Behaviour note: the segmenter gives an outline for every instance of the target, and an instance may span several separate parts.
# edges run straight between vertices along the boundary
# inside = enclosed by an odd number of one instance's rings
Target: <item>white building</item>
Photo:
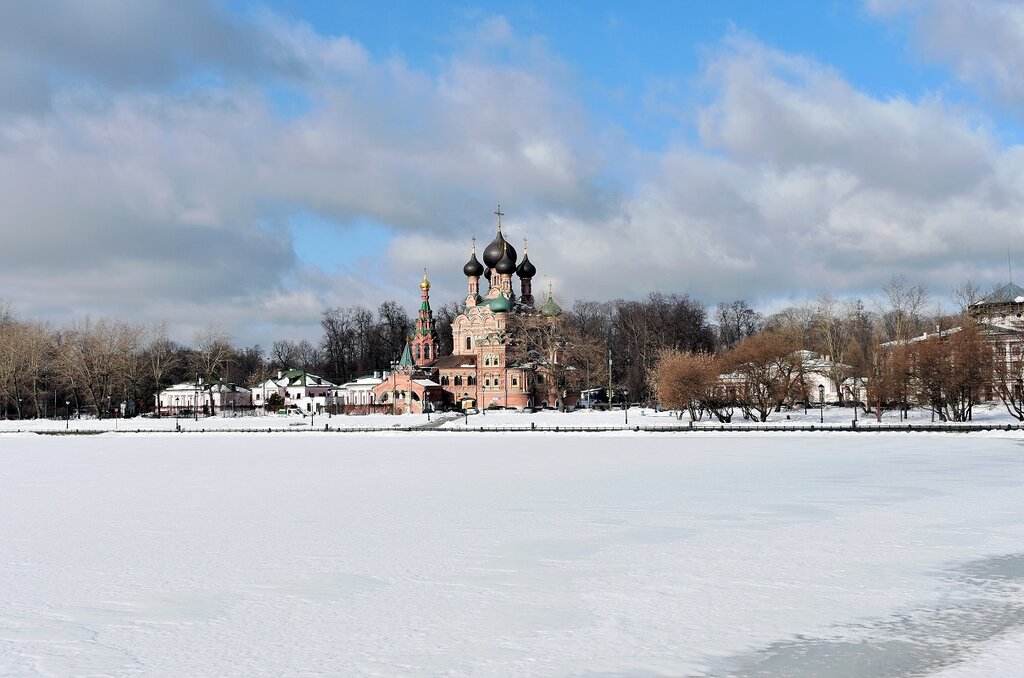
[[[809,403],[820,404],[820,395],[823,391],[818,387],[823,387],[824,402],[834,404],[846,399],[848,391],[844,390],[841,396],[836,384],[833,380],[833,376],[843,377],[841,384],[850,381],[853,388],[853,380],[843,375],[850,375],[854,369],[850,366],[834,361],[828,356],[824,356],[808,350],[797,351],[802,360],[803,368],[803,382]]]
[[[857,401],[863,401],[866,396],[866,378],[846,376],[854,371],[851,366],[834,361],[828,356],[823,356],[811,350],[797,350],[794,355],[799,359],[802,368],[793,386],[791,401],[819,406],[823,400],[825,404],[837,404],[852,398]],[[719,375],[719,382],[723,388],[739,391],[744,379],[740,372]],[[841,378],[842,398],[833,378]]]
[[[293,370],[279,371],[279,373],[252,388],[254,406],[261,409],[275,393],[282,399],[284,408],[298,410],[304,413],[318,413],[324,411],[328,406],[332,390],[337,386],[326,379],[303,370]]]
[[[205,383],[201,379],[197,382],[185,382],[173,385],[159,392],[156,397],[158,412],[162,415],[170,415],[186,413],[216,414],[224,411],[248,409],[252,407],[252,394],[250,390],[233,383],[221,381]]]
[[[332,411],[344,412],[355,407],[368,407],[376,404],[374,391],[375,387],[384,382],[380,373],[375,372],[373,376],[362,377],[333,388],[331,401]]]

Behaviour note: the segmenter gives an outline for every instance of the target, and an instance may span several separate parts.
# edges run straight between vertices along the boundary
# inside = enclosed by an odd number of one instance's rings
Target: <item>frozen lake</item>
[[[1012,676],[1024,661],[1024,440],[1018,433],[926,434],[461,434],[115,434],[61,438],[23,434],[0,434],[0,675],[237,676],[269,675],[468,676]]]

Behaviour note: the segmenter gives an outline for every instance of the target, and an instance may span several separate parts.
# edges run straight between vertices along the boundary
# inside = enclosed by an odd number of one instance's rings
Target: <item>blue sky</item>
[[[60,322],[84,313],[166,322],[181,341],[208,324],[219,324],[243,343],[317,337],[319,314],[327,307],[397,300],[414,308],[422,268],[430,270],[436,305],[465,295],[461,270],[473,236],[484,244],[494,235],[493,205],[503,204],[507,235],[517,243],[528,236],[540,288],[552,283],[560,300],[636,298],[655,290],[689,294],[708,305],[741,298],[766,311],[811,300],[824,291],[870,303],[891,276],[901,274],[928,287],[937,307],[968,277],[988,287],[1006,277],[1006,251],[1022,267],[1014,247],[1024,206],[1024,154],[1020,129],[1024,82],[1024,6],[1009,1],[707,2],[466,3],[178,2],[82,4],[58,1],[0,7],[0,199],[7,207],[0,277],[19,313]]]

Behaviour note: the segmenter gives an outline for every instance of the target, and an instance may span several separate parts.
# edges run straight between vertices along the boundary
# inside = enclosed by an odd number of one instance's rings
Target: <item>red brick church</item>
[[[551,296],[539,308],[535,307],[532,285],[537,270],[530,260],[525,245],[522,259],[503,235],[499,206],[496,237],[484,250],[481,262],[477,257],[475,238],[470,258],[463,268],[468,288],[463,312],[452,322],[453,353],[439,357],[439,343],[429,299],[430,283],[425,273],[420,285],[421,301],[413,335],[409,339],[397,366],[375,390],[377,403],[391,403],[395,412],[421,412],[427,410],[503,407],[520,409],[555,406],[559,395],[549,367],[559,359],[557,353],[520,355],[511,348],[516,345],[517,318],[552,323],[562,312]],[[578,393],[563,393],[565,405],[575,405]],[[481,277],[486,283],[486,292],[481,294]],[[519,295],[515,290],[514,278],[518,278]]]

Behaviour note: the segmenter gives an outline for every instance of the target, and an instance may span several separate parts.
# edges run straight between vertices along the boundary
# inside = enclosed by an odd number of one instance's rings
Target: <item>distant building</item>
[[[249,389],[233,383],[221,381],[207,382],[200,379],[194,382],[183,382],[169,387],[157,393],[157,410],[162,415],[170,415],[186,413],[191,414],[196,413],[210,415],[232,410],[247,410],[253,406],[252,393]]]
[[[292,369],[281,371],[263,382],[256,384],[252,389],[253,405],[262,408],[275,393],[280,397],[285,408],[296,409],[304,413],[318,413],[324,411],[327,406],[336,385],[321,377],[303,370]]]
[[[998,362],[992,382],[983,387],[981,397],[988,402],[997,399],[996,383],[999,371],[1006,375],[1017,375],[1012,383],[1003,384],[1008,391],[1012,391],[1019,398],[1024,390],[1024,384],[1019,377],[1024,373],[1024,288],[1011,282],[1001,286],[968,307],[967,314],[977,324],[977,328],[983,339],[992,347],[994,360]],[[947,329],[936,328],[936,332],[926,332],[907,340],[886,342],[883,347],[912,344],[935,338],[942,340],[960,332],[963,328],[959,326]]]
[[[333,388],[331,392],[331,399],[329,405],[329,411],[340,414],[355,413],[368,413],[374,411],[377,404],[374,389],[384,381],[381,373],[377,372],[370,376],[362,377]]]
[[[499,207],[497,234],[483,252],[483,262],[477,259],[475,240],[470,258],[463,268],[469,288],[462,311],[452,322],[453,351],[450,355],[438,356],[439,343],[429,299],[430,282],[425,274],[420,286],[421,300],[415,329],[397,365],[375,389],[377,403],[391,403],[396,411],[420,412],[424,409],[506,407],[510,408],[553,407],[560,400],[571,407],[579,400],[578,392],[560,392],[553,375],[560,356],[555,348],[544,355],[518,356],[510,349],[518,339],[516,325],[509,320],[517,316],[551,322],[562,313],[549,292],[547,301],[538,309],[534,304],[532,281],[537,272],[526,250],[521,262],[515,249],[503,236]],[[488,282],[488,290],[481,295],[480,278]],[[518,277],[520,293],[516,295],[512,276]]]
[[[823,356],[813,351],[803,350],[798,352],[802,360],[802,389],[808,403],[819,404],[821,395],[823,395],[825,404],[834,404],[848,400],[860,401],[859,396],[865,395],[857,390],[858,380],[851,376],[853,367],[832,360],[830,356]],[[835,375],[841,377],[838,388],[834,379]]]

